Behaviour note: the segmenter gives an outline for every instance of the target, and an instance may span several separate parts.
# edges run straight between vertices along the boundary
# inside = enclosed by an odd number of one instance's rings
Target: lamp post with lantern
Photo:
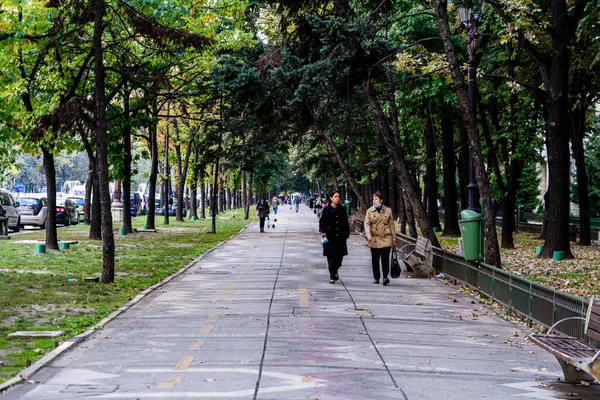
[[[480,4],[475,4],[472,6],[465,4],[459,5],[457,8],[461,23],[467,28],[467,47],[469,56],[468,63],[468,84],[469,98],[471,110],[476,127],[477,125],[476,98],[477,90],[476,73],[478,64],[475,57],[477,46],[476,42],[477,28],[484,10],[485,0],[481,0]],[[469,183],[467,187],[467,201],[468,209],[480,213],[481,209],[479,202],[479,190],[475,175],[472,153],[469,146]]]

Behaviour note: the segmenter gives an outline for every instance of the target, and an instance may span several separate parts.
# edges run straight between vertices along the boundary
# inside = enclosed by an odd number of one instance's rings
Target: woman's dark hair
[[[333,197],[336,193],[341,196],[341,194],[339,190],[332,190],[329,194],[329,198]]]
[[[378,197],[381,202],[382,200],[383,202],[384,198],[383,194],[378,191],[377,190],[374,194],[373,192],[372,198],[374,197]]]

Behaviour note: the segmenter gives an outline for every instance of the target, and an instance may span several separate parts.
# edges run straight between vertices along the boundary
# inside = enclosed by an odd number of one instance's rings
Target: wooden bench
[[[432,245],[429,239],[422,237],[418,237],[413,250],[400,259],[405,263],[407,272],[413,271],[415,277],[429,277],[433,269],[432,263],[433,257]],[[401,253],[405,248],[413,244],[404,245],[400,250]]]
[[[600,300],[595,297],[591,297],[588,308],[586,318],[578,317],[571,317],[563,319],[554,324],[549,330],[547,334],[535,334],[529,336],[529,340],[555,356],[559,363],[563,371],[564,377],[566,382],[575,382],[600,380],[600,350],[596,347],[600,342]],[[585,320],[584,337],[585,343],[573,337],[550,334],[556,326],[567,320],[578,320]]]

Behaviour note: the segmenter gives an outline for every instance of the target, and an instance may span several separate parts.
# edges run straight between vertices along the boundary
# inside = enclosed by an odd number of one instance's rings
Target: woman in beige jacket
[[[372,195],[373,206],[369,208],[366,212],[364,227],[368,242],[368,246],[371,248],[372,268],[374,280],[374,284],[379,284],[380,276],[380,259],[383,273],[383,286],[389,285],[389,269],[390,261],[389,259],[391,247],[395,245],[395,227],[392,210],[390,208],[383,205],[383,196],[379,191]]]

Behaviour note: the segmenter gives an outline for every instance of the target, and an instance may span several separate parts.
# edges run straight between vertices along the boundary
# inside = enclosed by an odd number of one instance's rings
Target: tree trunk
[[[432,0],[435,14],[440,32],[458,100],[463,122],[469,138],[469,146],[474,166],[477,183],[479,187],[480,198],[484,200],[484,232],[485,238],[484,259],[487,264],[501,267],[501,260],[494,215],[492,215],[491,199],[489,187],[489,180],[486,174],[479,136],[474,115],[465,86],[464,75],[459,65],[453,45],[446,16],[446,2],[442,7],[440,0]]]
[[[199,129],[193,128],[190,131],[190,136],[187,143],[186,149],[186,153],[184,157],[183,165],[181,165],[181,159],[180,150],[177,151],[178,169],[179,178],[178,185],[178,201],[176,213],[176,220],[182,222],[184,221],[182,210],[183,210],[184,198],[184,193],[185,185],[189,168],[189,161],[192,151],[193,144],[198,130]],[[197,155],[195,153],[195,159],[197,159]]]
[[[207,195],[206,190],[206,186],[204,182],[202,182],[201,185],[201,217],[202,219],[206,219],[206,199]]]
[[[89,237],[88,235],[89,240],[102,240],[101,231],[101,212],[100,199],[99,182],[97,166],[97,159],[92,148],[91,141],[83,132],[80,136],[81,136],[83,144],[87,154],[90,167],[90,175],[89,173],[91,188],[91,194],[89,198],[86,198],[87,204],[86,209],[86,213],[89,213],[90,226]],[[86,185],[86,193],[87,191],[87,183]]]
[[[393,216],[395,219],[398,215],[398,184],[397,175],[394,168],[391,165],[389,168],[389,198],[387,201],[392,211]]]
[[[549,199],[546,210],[548,219],[543,249],[539,256],[541,258],[552,258],[555,251],[563,251],[565,258],[574,258],[570,249],[569,236],[570,192],[570,178],[569,135],[564,132],[568,132],[566,92],[564,97],[560,96],[549,101],[549,114],[547,140],[547,148],[549,171],[549,179],[553,188],[560,188],[549,192]],[[564,79],[569,79],[567,75]]]
[[[158,153],[157,130],[157,121],[152,120],[149,127],[149,144],[151,160],[151,167],[149,179],[149,192],[147,204],[148,210],[146,221],[146,225],[148,229],[155,229],[155,221],[156,187],[158,175]],[[153,104],[153,116],[159,115],[155,104]]]
[[[123,207],[123,227],[128,234],[133,233],[130,207],[131,199],[131,168],[132,164],[131,147],[131,135],[130,112],[130,103],[129,101],[130,93],[126,88],[123,99],[124,103],[124,111],[125,123],[123,127],[124,158],[123,171],[123,193],[122,197]]]
[[[242,171],[242,194],[243,200],[242,204],[244,209],[244,218],[245,220],[249,219],[249,217],[248,208],[246,207],[247,203],[247,188],[246,171]]]
[[[93,174],[92,189],[91,214],[91,221],[90,230],[88,238],[91,240],[102,240],[102,233],[101,208],[100,185],[98,172],[96,167]],[[97,162],[94,163],[97,165]]]
[[[584,148],[585,126],[585,117],[587,113],[587,104],[584,106],[577,106],[571,113],[572,136],[571,136],[573,152],[573,156],[575,160],[577,180],[577,190],[579,203],[580,233],[580,237],[579,244],[588,246],[591,245],[590,208],[588,177],[587,173]]]
[[[102,283],[114,283],[115,260],[114,236],[112,226],[111,201],[109,191],[109,169],[107,153],[107,129],[105,83],[105,74],[103,62],[103,49],[102,38],[104,30],[103,19],[105,12],[105,5],[104,0],[95,0],[95,5],[93,41],[95,69],[95,119],[97,162],[99,180],[101,211],[101,226],[103,249],[103,253]]]
[[[454,131],[453,120],[448,116],[443,116],[441,122],[442,140],[443,175],[444,197],[444,227],[442,236],[459,236],[460,232],[458,224],[458,214],[456,182],[456,165],[454,153]]]
[[[410,237],[417,238],[418,234],[415,221],[411,200],[407,199],[406,192],[404,192],[404,200],[406,215],[406,224],[408,228],[408,232]]]
[[[85,186],[84,212],[84,225],[91,225],[91,201],[93,180],[94,170],[94,164],[90,159],[88,162],[88,174]]]
[[[46,245],[47,249],[58,250],[57,224],[56,221],[56,174],[54,162],[54,156],[52,152],[48,150],[45,146],[41,146],[43,155],[43,162],[47,188],[47,204],[46,237]]]
[[[516,222],[514,217],[514,212],[516,208],[516,196],[518,181],[520,178],[524,164],[524,162],[515,160],[511,164],[511,170],[509,174],[509,181],[505,191],[504,190],[502,201],[502,248],[515,249],[514,245],[513,234],[516,230]]]
[[[426,147],[426,182],[427,191],[426,195],[428,204],[427,211],[431,225],[435,228],[440,228],[439,216],[437,200],[438,200],[437,195],[438,184],[437,175],[437,148],[434,128],[431,117],[427,119],[424,131]]]
[[[164,211],[163,220],[163,225],[169,225],[169,213],[171,205],[170,202],[172,197],[172,192],[170,188],[170,176],[169,151],[170,115],[170,102],[167,105],[167,116],[165,133],[164,150],[164,157],[163,184],[163,197],[164,201],[161,205]]]
[[[197,193],[199,176],[198,171],[198,165],[199,151],[198,147],[194,147],[194,155],[192,173],[192,181],[190,187],[191,192],[190,195],[190,216],[189,214],[190,219],[194,217],[198,218],[197,211]]]
[[[400,222],[400,230],[402,234],[406,235],[407,231],[407,213],[406,204],[404,198],[404,194],[402,189],[400,185],[397,187],[399,188],[398,193],[399,214]]]
[[[245,218],[248,219],[249,217],[250,205],[251,207],[253,192],[252,194],[253,184],[253,169],[252,171],[251,169],[249,178],[247,196],[248,196],[245,200],[245,208],[246,206],[245,214]]]
[[[212,220],[212,229],[211,233],[216,235],[216,218],[218,210],[218,199],[219,185],[220,159],[221,150],[222,142],[222,128],[219,133],[219,137],[218,146],[217,156],[214,168],[214,182],[212,190],[212,196],[213,196],[211,204]],[[222,106],[222,99],[221,104]]]
[[[411,209],[416,216],[418,220],[423,236],[430,240],[433,246],[440,247],[438,239],[434,233],[426,212],[423,207],[417,187],[406,166],[404,159],[403,149],[399,146],[393,136],[377,97],[369,82],[363,83],[363,89],[368,98],[372,116],[381,135],[384,140],[388,153],[396,170],[402,184],[405,196],[410,202]]]
[[[367,204],[364,198],[362,197],[354,179],[350,174],[350,172],[348,168],[331,137],[325,130],[322,133],[335,157],[337,161],[343,172],[347,178],[350,185],[358,197],[358,200],[360,205],[361,211],[365,212],[368,208]]]

